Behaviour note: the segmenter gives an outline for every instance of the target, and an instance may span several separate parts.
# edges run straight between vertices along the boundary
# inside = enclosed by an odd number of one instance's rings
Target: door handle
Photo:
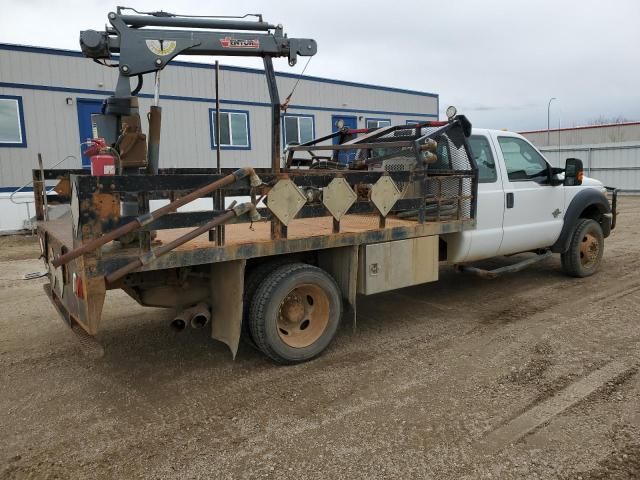
[[[513,192],[509,192],[507,193],[506,194],[506,208],[513,208],[514,206],[514,194]]]

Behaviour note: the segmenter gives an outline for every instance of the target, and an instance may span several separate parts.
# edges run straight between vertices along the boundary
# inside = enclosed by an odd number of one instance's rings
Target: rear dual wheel
[[[278,267],[263,279],[250,300],[248,325],[252,340],[260,350],[273,360],[282,364],[293,364],[309,360],[317,356],[330,344],[338,328],[342,313],[342,302],[340,292],[333,278],[320,268],[311,265],[299,263],[292,263]]]
[[[255,266],[247,275],[245,280],[243,306],[242,335],[241,337],[250,347],[257,348],[257,346],[252,338],[249,323],[250,308],[251,302],[257,290],[268,275],[276,269],[284,265],[292,263],[292,261],[286,257],[279,257]]]

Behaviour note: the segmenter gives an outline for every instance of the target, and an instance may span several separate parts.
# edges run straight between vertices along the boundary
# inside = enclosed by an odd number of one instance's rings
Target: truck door
[[[470,231],[471,243],[470,248],[464,261],[469,261],[496,256],[501,245],[503,234],[504,193],[502,176],[492,151],[490,139],[486,135],[474,134],[469,139],[470,146],[478,167],[478,198],[476,222],[476,228]]]
[[[563,188],[556,186],[551,186],[549,180],[549,166],[544,157],[527,141],[521,137],[505,133],[493,133],[493,140],[496,152],[502,157],[504,167],[503,176],[505,209],[503,223],[503,239],[498,253],[504,255],[551,246],[559,236],[562,227],[564,211],[564,203]]]
[[[491,145],[491,139],[482,133],[474,133],[469,139],[469,143],[478,168],[478,187],[476,221],[476,228],[443,237],[447,243],[447,260],[452,263],[458,263],[477,260],[496,256],[501,244],[503,235],[504,193],[503,182],[499,162],[496,162]]]

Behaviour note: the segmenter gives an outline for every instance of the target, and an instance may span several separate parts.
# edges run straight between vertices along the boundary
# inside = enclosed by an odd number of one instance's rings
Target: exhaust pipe
[[[208,304],[204,303],[199,303],[199,304],[183,310],[176,315],[170,325],[175,331],[183,331],[189,324],[193,328],[203,328],[208,324],[211,318],[210,308]]]
[[[170,325],[172,329],[178,332],[183,331],[191,321],[194,315],[194,310],[192,306],[191,308],[185,309],[178,313],[174,318]]]
[[[175,318],[170,324],[171,328],[176,331],[179,332],[184,330],[186,326],[186,325],[185,321],[181,318]]]
[[[190,321],[191,327],[197,329],[205,327],[209,323],[211,318],[211,314],[209,305],[205,303],[201,303],[192,308],[193,314]]]

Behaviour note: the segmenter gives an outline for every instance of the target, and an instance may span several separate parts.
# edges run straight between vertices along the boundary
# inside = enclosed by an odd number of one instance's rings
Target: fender
[[[559,237],[551,248],[554,253],[562,253],[568,250],[571,237],[581,215],[587,209],[601,217],[596,219],[602,227],[605,238],[609,235],[611,228],[611,217],[606,215],[611,213],[611,207],[607,198],[604,193],[592,188],[588,188],[581,191],[572,199],[565,213],[563,227]]]

